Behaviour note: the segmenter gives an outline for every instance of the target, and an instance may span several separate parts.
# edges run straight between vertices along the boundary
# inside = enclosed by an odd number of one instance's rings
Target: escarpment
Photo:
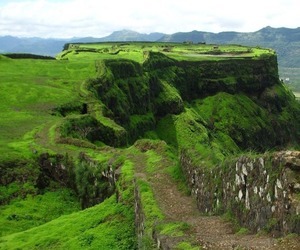
[[[83,126],[94,128],[87,138],[91,142],[100,141],[112,146],[122,146],[132,143],[137,139],[143,137],[147,131],[157,131],[157,125],[164,121],[168,116],[179,117],[188,113],[193,113],[190,118],[200,126],[206,129],[208,134],[212,135],[225,130],[225,134],[229,135],[239,147],[257,149],[261,151],[286,144],[293,140],[297,141],[298,137],[294,135],[299,127],[298,108],[291,108],[295,102],[292,96],[278,80],[276,55],[271,55],[260,58],[251,58],[225,59],[218,61],[176,61],[161,53],[151,52],[143,64],[130,60],[109,60],[97,65],[98,71],[103,73],[98,77],[89,80],[87,84],[88,89],[94,94],[95,102],[88,104],[88,109],[92,112],[103,114],[104,118],[100,118],[93,121],[88,117],[77,120],[67,121],[62,127],[66,135],[79,134],[73,130],[85,123]],[[256,145],[257,139],[263,137],[267,139]],[[165,139],[163,134],[161,139]]]
[[[43,120],[30,124],[32,130],[16,135],[19,141],[7,143],[8,147],[26,155],[21,159],[0,160],[0,185],[7,194],[0,196],[0,204],[7,205],[18,197],[23,199],[63,188],[71,190],[85,216],[90,208],[94,211],[106,205],[101,221],[96,219],[86,227],[79,227],[75,222],[73,239],[77,240],[78,245],[90,247],[98,240],[99,245],[111,246],[111,241],[101,242],[99,232],[123,232],[113,244],[118,249],[134,249],[138,247],[155,245],[163,249],[178,247],[183,239],[192,239],[193,226],[200,227],[202,223],[190,223],[182,218],[178,221],[168,213],[168,209],[159,207],[157,198],[164,187],[169,193],[162,194],[161,199],[170,202],[174,185],[171,175],[191,197],[185,197],[182,201],[192,197],[196,202],[195,210],[200,215],[220,215],[225,214],[241,228],[246,228],[252,233],[264,231],[277,237],[300,232],[299,164],[300,126],[300,105],[290,90],[279,80],[276,53],[272,50],[231,45],[227,46],[151,43],[101,43],[97,44],[68,44],[57,59],[46,62],[62,68],[50,78],[34,76],[32,81],[38,85],[37,89],[51,82],[47,89],[55,88],[55,92],[48,94],[52,99],[48,102],[38,99],[38,105],[30,113],[31,122],[38,113]],[[184,242],[181,246],[199,246],[202,242]],[[22,108],[11,106],[13,112],[22,112]],[[23,108],[31,109],[33,105],[29,101]],[[60,242],[56,245],[72,248],[67,244]],[[65,75],[61,79],[57,77],[62,71]],[[192,208],[188,208],[191,214],[196,217]],[[13,245],[7,237],[4,242]],[[182,198],[180,192],[176,192],[177,197]],[[76,237],[84,231],[84,236]],[[40,242],[42,248],[47,243]],[[99,231],[92,231],[99,227]]]

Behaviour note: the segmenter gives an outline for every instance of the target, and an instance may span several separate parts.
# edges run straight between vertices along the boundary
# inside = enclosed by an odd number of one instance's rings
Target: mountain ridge
[[[268,26],[254,32],[221,31],[217,33],[205,31],[199,31],[195,30],[188,32],[178,32],[171,34],[166,34],[158,32],[144,33],[140,33],[132,30],[126,29],[112,32],[110,35],[102,37],[51,38],[29,37],[24,38],[8,35],[0,36],[0,52],[3,53],[19,52],[26,53],[49,53],[46,55],[55,55],[61,51],[64,43],[91,42],[123,41],[142,41],[175,42],[182,42],[188,40],[195,42],[218,43],[231,43],[242,42],[245,40],[249,43],[244,45],[261,45],[275,38],[283,42],[300,42],[300,27],[296,28],[287,28],[283,27],[279,28],[275,28]],[[51,44],[56,42],[59,43],[60,47],[55,47],[55,54],[53,54],[54,49],[49,48]],[[253,37],[249,41],[249,36]],[[48,50],[44,47],[48,45]],[[241,39],[245,36],[246,39]]]

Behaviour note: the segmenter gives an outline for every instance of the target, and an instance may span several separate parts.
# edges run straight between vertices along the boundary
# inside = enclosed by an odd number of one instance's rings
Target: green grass
[[[156,172],[159,168],[161,164],[162,156],[158,154],[158,153],[153,150],[149,150],[146,152],[147,158],[147,165],[146,169],[148,173],[152,174]]]
[[[116,202],[116,196],[111,197],[102,203],[86,210],[61,217],[38,227],[33,228],[23,232],[14,234],[0,238],[0,249],[75,249],[113,249],[117,250],[122,249],[126,250],[131,249],[135,249],[135,235],[133,221],[133,208]]]
[[[150,185],[148,182],[142,180],[138,180],[138,184],[140,191],[143,208],[146,220],[146,228],[148,228],[148,230],[152,230],[154,223],[161,221],[164,217],[154,197],[154,194]]]
[[[208,97],[203,100],[197,100],[193,106],[194,110],[203,118],[209,128],[213,130],[216,136],[216,141],[219,146],[223,145],[227,151],[233,153],[233,152],[238,153],[238,146],[244,148],[255,148],[264,147],[256,142],[251,143],[251,138],[257,138],[259,142],[259,137],[264,133],[266,133],[271,130],[270,120],[266,111],[256,104],[248,97],[245,95],[239,94],[233,95],[225,93],[218,93],[217,95]],[[233,142],[230,138],[231,138],[235,141]]]
[[[160,234],[163,235],[170,235],[168,236],[176,237],[183,236],[187,230],[189,230],[191,226],[188,224],[184,222],[173,222],[171,223],[166,223],[162,225],[161,226]],[[159,227],[158,229],[160,229]]]
[[[57,58],[64,59],[75,60],[79,59],[83,61],[87,60],[87,58],[96,60],[113,59],[118,58],[134,60],[140,63],[144,62],[147,57],[147,52],[151,51],[164,53],[168,56],[177,60],[199,61],[206,60],[222,60],[230,58],[258,57],[264,54],[274,54],[274,51],[260,48],[252,48],[236,45],[219,45],[217,50],[214,45],[206,44],[195,44],[173,43],[130,42],[113,42],[107,43],[103,43],[85,44],[74,44],[70,46],[68,51],[65,51],[59,54]]]
[[[177,245],[176,249],[181,250],[200,250],[204,248],[200,247],[193,246],[188,242],[181,242]]]
[[[47,192],[43,195],[32,196],[28,196],[23,200],[16,200],[7,205],[0,207],[0,237],[3,236],[22,231],[35,227],[50,221],[65,214],[69,214],[76,211],[79,211],[80,207],[77,198],[68,189],[62,189],[58,191]]]
[[[0,222],[6,222],[2,226],[3,230],[10,223],[18,218],[19,222],[14,223],[19,227],[7,232],[8,235],[0,237],[0,249],[117,249],[136,249],[136,239],[134,223],[133,186],[133,179],[134,173],[132,161],[127,160],[123,162],[122,173],[117,183],[117,187],[119,192],[118,201],[116,195],[113,195],[100,204],[82,211],[67,215],[59,216],[67,213],[78,210],[78,203],[72,205],[72,200],[68,200],[66,195],[56,196],[60,193],[47,193],[43,196],[29,197],[23,201],[17,201],[8,207],[3,209],[3,214],[0,218]],[[21,230],[23,226],[25,231],[17,233],[13,233]],[[7,217],[12,219],[8,222],[5,221]],[[46,222],[52,218],[53,220],[47,223]],[[57,220],[53,218],[60,216]],[[31,219],[32,224],[27,220]],[[39,226],[39,223],[45,223]],[[31,229],[26,230],[26,227]]]
[[[28,145],[34,144],[33,138],[25,137],[26,134],[33,132],[47,122],[55,121],[55,117],[51,116],[51,112],[53,108],[67,102],[75,101],[80,99],[79,94],[74,94],[78,84],[89,76],[94,75],[94,65],[92,61],[85,62],[75,61],[75,62],[47,60],[34,60],[30,59],[16,60],[9,59],[0,61],[1,70],[0,75],[0,84],[1,88],[0,97],[0,124],[1,128],[0,133],[0,154],[9,158],[11,154],[13,159],[17,153],[30,156],[30,149],[28,153]]]
[[[210,140],[207,128],[203,124],[203,119],[192,109],[187,108],[185,111],[178,115],[167,116],[159,121],[157,128],[157,133],[160,137],[160,139],[165,140],[169,144],[177,149],[179,153],[183,150],[190,155],[195,164],[199,164],[201,162],[206,161],[206,166],[209,167],[217,160],[213,153],[214,153],[212,148],[210,144]],[[168,128],[167,130],[164,128]]]
[[[249,229],[243,227],[241,228],[240,228],[238,232],[235,234],[240,235],[245,235],[249,234]]]

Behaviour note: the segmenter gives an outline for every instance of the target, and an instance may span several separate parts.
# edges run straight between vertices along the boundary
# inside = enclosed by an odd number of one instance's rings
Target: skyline
[[[2,0],[0,4],[0,36],[10,35],[24,37],[61,38],[84,37],[90,36],[95,37],[104,37],[116,31],[125,29],[145,33],[159,32],[169,34],[180,32],[188,32],[194,30],[218,33],[224,31],[253,32],[267,26],[277,28],[281,27],[296,28],[300,26],[295,20],[299,20],[298,15],[298,3],[294,0],[274,0],[272,4],[256,0],[246,3],[236,0],[222,1],[218,0],[202,3],[198,0],[175,1],[167,0],[146,0],[137,2],[132,0],[124,1],[116,0],[106,1],[84,0]]]

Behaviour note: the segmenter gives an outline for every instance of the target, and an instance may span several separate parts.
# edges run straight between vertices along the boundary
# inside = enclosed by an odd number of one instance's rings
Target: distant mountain
[[[153,42],[158,40],[162,38],[165,34],[161,33],[153,33],[147,34],[139,33],[134,31],[128,30],[122,30],[120,31],[116,31],[111,34],[111,35],[98,39],[98,41],[151,41]]]
[[[0,37],[0,53],[28,53],[53,56],[60,52],[63,48],[63,45],[69,40],[63,39],[54,39],[32,38],[21,38],[10,36],[2,36],[4,37]]]
[[[278,28],[266,27],[262,29],[255,32],[249,32],[245,33],[239,32],[224,32],[216,33],[196,31],[188,32],[181,32],[163,36],[163,37],[157,41],[166,42],[178,42],[191,41],[195,43],[199,42],[203,42],[215,44],[237,44],[253,46],[258,46],[271,48],[277,51],[278,55],[278,59],[280,66],[285,67],[295,67],[300,68],[300,28],[293,29],[285,28]]]
[[[108,36],[100,38],[88,37],[81,38],[63,39],[54,39],[32,38],[21,38],[10,36],[4,36],[0,37],[0,53],[30,53],[44,55],[54,56],[60,52],[61,52],[65,43],[80,43],[95,42],[118,41],[156,41],[162,38],[165,34],[161,33],[157,33],[143,34],[133,31],[129,30],[122,30],[120,31],[116,31]]]
[[[180,32],[169,35],[164,36],[158,41],[166,42],[170,41],[175,42],[183,42],[189,40],[195,42],[200,42],[205,41],[208,43],[234,43],[238,41],[241,42],[248,42],[252,44],[274,42],[295,42],[300,41],[300,27],[295,29],[283,28],[273,28],[269,26],[255,32],[225,32],[215,33],[198,31],[186,32]]]

